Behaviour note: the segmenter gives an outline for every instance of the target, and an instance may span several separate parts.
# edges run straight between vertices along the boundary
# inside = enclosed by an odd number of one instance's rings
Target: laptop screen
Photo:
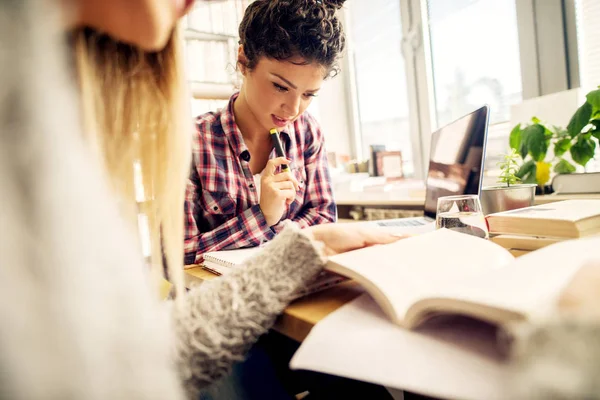
[[[445,196],[467,194],[480,194],[480,190],[482,178],[489,114],[489,107],[486,105],[463,117],[435,131],[431,136],[430,159],[426,183],[426,199],[424,209],[424,215],[435,219],[438,197]]]

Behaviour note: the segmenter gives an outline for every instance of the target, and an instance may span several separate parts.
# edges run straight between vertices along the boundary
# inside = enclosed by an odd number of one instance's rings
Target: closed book
[[[560,238],[576,238],[588,236],[600,233],[600,200],[568,200],[491,214],[486,217],[490,233],[495,234],[523,235]]]
[[[559,238],[535,236],[515,235],[506,235],[491,236],[490,240],[506,249],[524,250],[531,251],[537,250],[555,243],[565,240],[564,238]]]

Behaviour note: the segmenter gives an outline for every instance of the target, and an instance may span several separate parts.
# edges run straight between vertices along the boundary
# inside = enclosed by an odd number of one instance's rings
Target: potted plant
[[[481,202],[484,215],[486,215],[497,212],[527,207],[534,205],[536,184],[528,183],[522,183],[516,172],[520,170],[518,161],[521,157],[513,147],[510,153],[504,155],[504,160],[497,164],[502,169],[498,181],[502,185],[483,187],[481,194]]]
[[[600,140],[600,88],[588,93],[584,104],[575,111],[566,129],[545,124],[535,117],[526,125],[517,124],[511,132],[509,140],[510,147],[518,152],[523,159],[523,163],[515,174],[525,183],[535,183],[543,189],[550,180],[552,174],[569,174],[577,171],[577,165],[584,168],[594,156],[597,144]]]

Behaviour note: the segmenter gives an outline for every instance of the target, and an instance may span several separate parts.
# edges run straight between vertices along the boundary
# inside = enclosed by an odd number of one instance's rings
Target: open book
[[[555,246],[561,246],[580,241],[566,241],[539,251],[531,253],[516,259],[505,249],[490,241],[445,229],[441,229],[386,245],[374,246],[330,257],[327,269],[355,280],[361,284],[393,322],[406,328],[416,327],[433,317],[441,315],[464,315],[497,325],[512,321],[525,319],[534,314],[543,313],[551,308],[553,300],[570,279],[586,255],[565,250],[564,256],[545,257],[543,251]]]

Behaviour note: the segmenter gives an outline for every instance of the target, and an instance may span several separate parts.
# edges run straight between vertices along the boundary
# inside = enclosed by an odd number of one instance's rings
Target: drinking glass
[[[489,239],[489,233],[478,195],[459,195],[457,196],[447,196],[438,198],[436,220],[436,229],[445,228],[487,239]]]

